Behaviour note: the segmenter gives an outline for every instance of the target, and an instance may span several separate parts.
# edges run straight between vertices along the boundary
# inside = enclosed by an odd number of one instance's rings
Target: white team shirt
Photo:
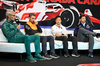
[[[57,24],[56,24],[52,26],[51,31],[54,37],[55,37],[56,32],[58,34],[67,34],[67,32],[66,28],[62,25],[60,23],[60,29]]]

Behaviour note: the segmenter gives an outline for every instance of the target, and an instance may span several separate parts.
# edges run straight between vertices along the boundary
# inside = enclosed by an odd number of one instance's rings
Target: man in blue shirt
[[[74,31],[74,36],[76,36],[78,41],[87,42],[89,42],[89,52],[88,56],[90,57],[94,57],[93,56],[92,52],[93,53],[94,39],[93,36],[96,36],[97,38],[98,33],[93,32],[93,28],[89,25],[87,24],[86,20],[86,16],[85,15],[81,15],[80,18],[80,22],[76,27]]]

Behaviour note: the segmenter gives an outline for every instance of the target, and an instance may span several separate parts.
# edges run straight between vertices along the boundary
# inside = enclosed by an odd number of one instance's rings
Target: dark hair
[[[33,13],[31,13],[30,12],[29,17],[33,16],[37,16]]]
[[[84,15],[80,15],[79,19],[83,18],[81,17],[87,17]]]
[[[56,16],[55,21],[57,18],[61,18],[61,16]]]

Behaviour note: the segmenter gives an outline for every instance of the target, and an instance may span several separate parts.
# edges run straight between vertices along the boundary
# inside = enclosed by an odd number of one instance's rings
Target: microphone
[[[19,19],[15,19],[15,22],[19,25],[20,24]]]

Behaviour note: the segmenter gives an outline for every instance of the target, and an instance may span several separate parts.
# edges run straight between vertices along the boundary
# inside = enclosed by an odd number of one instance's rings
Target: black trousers
[[[77,53],[77,49],[78,49],[77,45],[77,41],[76,37],[74,37],[72,36],[67,38],[66,36],[59,36],[61,37],[57,37],[54,39],[63,41],[63,47],[64,53],[68,53],[68,41],[72,41],[73,49],[74,50],[73,53]]]
[[[51,36],[40,36],[40,41],[42,44],[42,52],[45,54],[47,54],[47,42],[49,42],[50,49],[50,53],[55,53],[54,42],[54,38]]]

